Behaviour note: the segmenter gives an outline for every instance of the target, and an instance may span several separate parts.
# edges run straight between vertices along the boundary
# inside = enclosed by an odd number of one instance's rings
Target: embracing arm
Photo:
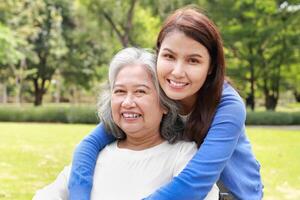
[[[170,199],[175,200],[182,200],[186,199],[190,200],[197,199],[204,199],[218,179],[227,162],[230,158],[235,148],[244,126],[246,115],[245,107],[243,102],[235,91],[229,86],[229,92],[223,93],[221,101],[216,113],[209,131],[205,139],[200,148],[192,159],[178,176],[173,178],[173,180],[168,184],[159,189],[155,193],[144,199],[149,200],[153,199],[158,200]]]
[[[78,199],[83,200],[89,200],[93,182],[93,178],[94,170],[99,152],[108,144],[115,140],[111,134],[106,133],[103,123],[100,123],[88,136],[83,139],[76,149],[73,156],[72,166],[70,176],[68,187],[69,191],[69,199],[72,200]]]

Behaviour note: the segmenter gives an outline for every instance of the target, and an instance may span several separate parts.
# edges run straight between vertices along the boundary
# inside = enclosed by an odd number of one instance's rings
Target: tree
[[[235,68],[247,73],[242,74],[238,73],[241,80],[248,80],[250,87],[248,95],[248,102],[253,110],[255,106],[255,90],[259,90],[264,94],[265,100],[265,106],[267,110],[275,110],[278,101],[280,88],[282,80],[282,68],[290,63],[292,59],[293,51],[292,46],[299,44],[298,40],[295,45],[296,35],[294,31],[297,26],[296,24],[299,20],[298,11],[292,12],[288,12],[288,7],[282,8],[282,4],[272,1],[265,1],[245,0],[241,1],[233,1],[219,2],[219,7],[212,7],[215,2],[211,2],[210,7],[213,11],[212,15],[216,17],[221,25],[224,35],[225,46],[229,49],[231,56],[239,58],[240,61],[234,63],[242,65]]]
[[[121,1],[95,0],[80,0],[87,8],[94,17],[98,23],[98,26],[107,31],[108,33],[103,40],[109,40],[115,45],[107,44],[110,49],[114,49],[110,56],[117,50],[129,46],[138,46],[146,48],[150,48],[154,47],[155,43],[156,36],[157,36],[161,21],[159,15],[155,15],[152,8],[155,4],[144,1],[130,0]],[[115,42],[117,38],[117,45]]]
[[[22,84],[23,80],[32,81],[33,85],[33,92],[35,97],[34,104],[41,105],[44,95],[50,87],[51,80],[56,71],[65,79],[63,82],[70,85],[71,84],[88,89],[97,75],[94,68],[101,66],[104,60],[107,61],[102,54],[104,54],[103,42],[99,40],[99,29],[95,20],[87,17],[80,4],[75,7],[75,3],[67,0],[46,0],[28,1],[6,0],[0,3],[0,19],[8,28],[8,30],[13,30],[13,36],[5,40],[13,42],[11,48],[24,57],[15,60],[10,65],[6,64],[5,68],[11,68],[12,73],[16,79],[15,84],[17,91],[22,91]],[[7,56],[13,56],[14,54],[7,51],[8,48],[6,44],[5,51],[0,51],[0,57],[2,52],[5,52]],[[20,41],[17,45],[13,45],[18,40],[14,39],[20,37]],[[102,31],[101,34],[108,35],[107,31]]]
[[[30,42],[33,46],[33,50],[38,58],[38,62],[28,59],[28,64],[29,68],[38,70],[33,74],[28,78],[33,81],[34,86],[35,98],[34,105],[38,106],[42,104],[43,96],[46,92],[50,84],[51,79],[55,71],[59,67],[63,57],[68,51],[63,33],[65,27],[63,27],[63,21],[64,20],[62,13],[67,12],[71,6],[65,1],[40,1],[39,7],[32,5],[33,12],[37,15],[35,16],[31,16],[35,19],[35,23],[39,30],[35,38],[29,38]],[[72,26],[72,24],[68,24],[65,26]]]
[[[118,1],[98,0],[100,1],[90,0],[83,0],[82,3],[87,6],[89,10],[93,13],[96,18],[98,22],[102,23],[104,21],[109,24],[110,27],[113,32],[118,38],[123,47],[126,47],[130,45],[133,45],[133,41],[131,37],[131,33],[133,26],[133,19],[134,15],[135,7],[138,1],[136,0]]]
[[[16,97],[16,102],[20,103],[21,90],[22,86],[22,82],[24,78],[23,74],[24,70],[21,71],[15,68],[15,65],[19,63],[23,60],[24,60],[24,55],[18,48],[24,41],[16,36],[14,34],[9,28],[5,26],[0,23],[0,70],[1,74],[0,76],[0,80],[3,90],[2,98],[2,102],[5,103],[7,102],[7,83],[12,71],[16,81],[16,88],[17,92]],[[6,67],[8,66],[9,68]]]

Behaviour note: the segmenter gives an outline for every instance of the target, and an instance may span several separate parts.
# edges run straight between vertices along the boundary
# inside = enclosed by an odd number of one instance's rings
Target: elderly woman
[[[95,169],[93,187],[91,195],[91,199],[110,199],[114,200],[121,199],[129,200],[142,199],[167,183],[182,170],[197,150],[196,144],[192,142],[183,141],[182,127],[179,119],[177,119],[177,108],[174,102],[170,101],[160,89],[155,70],[155,60],[154,55],[144,50],[133,48],[126,48],[115,55],[111,62],[109,70],[109,90],[106,95],[100,99],[99,108],[99,115],[107,130],[113,134],[117,139],[115,142],[107,146],[100,152]],[[38,191],[33,199],[68,199],[68,183],[70,167],[66,167],[53,183]],[[218,189],[215,185],[205,199],[218,199]]]

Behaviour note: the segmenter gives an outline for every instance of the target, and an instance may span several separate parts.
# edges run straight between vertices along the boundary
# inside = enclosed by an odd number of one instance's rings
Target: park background
[[[101,93],[101,89],[106,82],[108,65],[112,55],[123,47],[132,46],[154,49],[156,37],[163,20],[175,9],[188,4],[199,5],[209,17],[215,21],[223,37],[227,66],[227,74],[247,104],[247,132],[257,158],[261,164],[262,177],[265,187],[265,199],[270,200],[290,199],[295,200],[300,199],[300,51],[300,0],[238,0],[171,0],[167,1],[141,0],[12,0],[0,0],[0,159],[0,199],[9,199],[18,200],[31,199],[35,191],[53,181],[64,166],[71,162],[73,150],[83,137],[94,128],[98,121],[96,107],[97,96]]]

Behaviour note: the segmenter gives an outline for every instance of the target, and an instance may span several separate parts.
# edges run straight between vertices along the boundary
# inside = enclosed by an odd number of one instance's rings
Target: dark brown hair
[[[185,131],[185,137],[196,142],[200,146],[205,138],[210,127],[217,107],[220,101],[222,92],[223,84],[225,77],[225,61],[221,36],[215,24],[199,9],[194,6],[189,6],[177,10],[166,19],[157,39],[156,48],[157,54],[158,54],[162,43],[165,37],[170,33],[176,31],[182,32],[187,36],[200,43],[206,47],[210,56],[210,67],[209,72],[203,85],[199,90],[197,94],[197,99],[192,112],[186,125]]]

